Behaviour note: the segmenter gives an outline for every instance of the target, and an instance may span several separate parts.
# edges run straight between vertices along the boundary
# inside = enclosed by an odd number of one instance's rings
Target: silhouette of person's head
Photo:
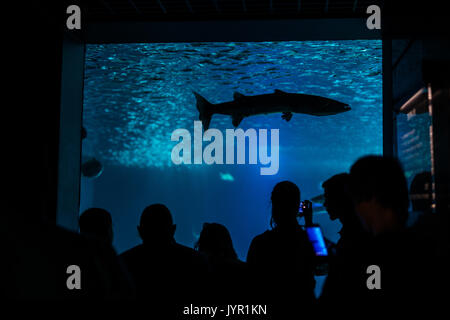
[[[113,239],[112,220],[110,213],[104,209],[98,208],[90,208],[83,212],[80,216],[79,221],[80,233],[83,234],[95,237],[104,241],[109,244],[112,244]]]
[[[398,161],[391,157],[373,156],[367,156],[358,160],[352,167],[350,171],[350,180],[351,190],[356,212],[361,219],[367,230],[376,235],[383,232],[396,230],[404,227],[408,216],[408,210],[409,202],[407,182],[401,166]]]
[[[342,224],[348,215],[353,213],[353,203],[349,191],[350,176],[346,173],[342,173],[333,176],[327,180],[322,184],[324,191],[324,199],[325,197],[324,205],[328,213],[331,220],[339,219]]]
[[[174,236],[176,228],[176,225],[173,224],[172,216],[169,210],[165,205],[161,204],[152,204],[144,209],[140,220],[140,224],[137,228],[140,236],[144,243],[153,244],[166,244],[170,243],[174,241]]]
[[[431,210],[432,200],[432,177],[430,172],[421,172],[414,177],[411,183],[410,188],[410,195],[412,207],[413,211],[427,212]]]
[[[199,251],[211,256],[221,257],[227,259],[237,259],[237,255],[234,249],[231,236],[228,230],[224,225],[216,223],[204,223],[203,228],[200,234],[196,247]]]
[[[283,181],[275,185],[271,195],[272,209],[272,215],[271,224],[275,223],[275,226],[283,228],[298,225],[297,216],[299,211],[300,201],[300,191],[298,187],[293,183],[289,181]]]

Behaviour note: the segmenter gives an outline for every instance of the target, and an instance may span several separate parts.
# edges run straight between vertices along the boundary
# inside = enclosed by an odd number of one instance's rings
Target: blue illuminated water
[[[230,230],[237,253],[244,261],[252,237],[269,228],[270,210],[270,192],[276,183],[283,180],[292,180],[301,188],[303,200],[322,194],[321,183],[332,175],[348,170],[352,163],[362,155],[382,153],[382,103],[381,40],[360,40],[356,41],[330,41],[230,43],[122,44],[86,45],[86,55],[83,124],[89,134],[83,143],[83,157],[95,157],[105,165],[104,173],[97,179],[82,178],[81,210],[91,207],[103,207],[111,212],[114,220],[115,248],[121,252],[139,243],[136,227],[143,208],[152,203],[158,202],[166,204],[172,212],[177,225],[176,240],[191,247],[205,222],[221,222]],[[174,166],[170,160],[171,150],[176,143],[170,140],[172,130],[184,127],[193,133],[193,121],[199,119],[192,90],[197,92],[213,103],[231,101],[235,91],[248,95],[271,93],[275,89],[296,93],[304,93],[324,96],[349,104],[353,110],[342,114],[323,117],[295,114],[289,122],[282,120],[280,114],[249,117],[242,121],[240,128],[278,128],[280,132],[280,165],[278,173],[272,176],[260,176],[259,171],[260,165],[209,165]],[[327,237],[336,242],[339,225],[330,221],[319,207],[314,221],[320,223]],[[215,115],[209,127],[221,129],[233,128],[230,117]]]

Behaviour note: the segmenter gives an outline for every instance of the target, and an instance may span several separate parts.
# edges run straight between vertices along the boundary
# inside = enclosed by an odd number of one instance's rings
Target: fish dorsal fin
[[[287,93],[283,91],[278,89],[275,89],[275,94],[285,94]]]
[[[234,92],[233,96],[234,100],[237,100],[245,97],[245,95],[238,92]]]
[[[239,125],[243,119],[245,117],[242,115],[238,114],[234,114],[232,117],[232,123],[234,127],[240,126]]]

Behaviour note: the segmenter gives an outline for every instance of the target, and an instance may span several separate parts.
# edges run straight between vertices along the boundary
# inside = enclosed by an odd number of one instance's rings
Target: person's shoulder
[[[174,247],[177,251],[178,250],[186,252],[196,252],[195,250],[189,247],[184,245],[177,242],[174,243]]]
[[[191,248],[181,244],[177,243],[175,243],[173,249],[179,254],[187,256],[199,257],[200,255],[197,251]]]
[[[182,261],[192,264],[196,266],[203,266],[207,264],[207,257],[203,254],[189,247],[185,246],[181,244],[175,243],[174,246],[174,251],[178,259],[182,259]]]
[[[264,241],[271,238],[274,234],[274,230],[267,230],[261,234],[258,235],[254,237],[254,241]]]
[[[251,243],[252,248],[253,247],[258,246],[263,246],[267,243],[270,243],[272,240],[274,236],[274,231],[272,230],[267,230],[264,232],[254,237]]]
[[[184,245],[178,243],[174,243],[172,248],[172,252],[176,254],[177,256],[182,257],[189,258],[187,257],[193,258],[197,258],[201,255],[197,251],[191,248]]]
[[[239,259],[234,259],[233,264],[236,269],[241,270],[245,270],[247,268],[247,264],[243,261]]]
[[[143,250],[143,246],[144,245],[140,244],[125,251],[119,255],[122,259],[126,260],[131,259],[136,256],[141,254]]]
[[[42,227],[42,233],[47,237],[53,239],[58,239],[58,241],[54,243],[57,245],[71,245],[77,247],[83,247],[88,246],[91,242],[88,238],[77,233],[59,226],[53,226],[45,223]]]

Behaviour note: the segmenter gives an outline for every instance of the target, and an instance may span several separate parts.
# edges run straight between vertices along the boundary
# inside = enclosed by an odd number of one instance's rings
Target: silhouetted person
[[[126,299],[134,297],[134,288],[111,246],[95,239],[85,237],[50,223],[42,221],[27,221],[17,217],[8,227],[6,236],[9,248],[3,257],[3,262],[10,271],[7,276],[9,284],[7,284],[4,292],[8,294],[9,298],[17,299],[60,300],[85,300]],[[79,266],[79,273],[75,270],[68,270],[69,266]],[[9,258],[7,253],[9,249],[13,249]],[[80,279],[79,288],[77,279]]]
[[[254,238],[250,246],[247,257],[248,266],[255,276],[254,288],[256,301],[264,301],[268,303],[275,303],[275,313],[280,317],[282,313],[291,314],[301,314],[314,303],[314,292],[315,282],[314,278],[315,256],[313,248],[307,237],[306,233],[299,225],[297,219],[300,203],[300,190],[295,184],[289,181],[284,181],[277,184],[274,188],[271,195],[272,209],[271,225],[273,228]]]
[[[143,243],[125,252],[121,256],[136,284],[138,298],[145,298],[148,303],[154,303],[157,308],[160,304],[173,303],[195,303],[203,284],[202,280],[208,270],[206,261],[200,254],[189,248],[175,242],[174,235],[176,227],[173,223],[172,216],[168,208],[161,204],[154,204],[145,208],[141,216],[140,223],[137,228]]]
[[[84,211],[80,216],[79,221],[80,233],[86,235],[90,237],[94,237],[111,245],[112,245],[113,239],[112,219],[110,213],[104,209],[98,208],[91,208]]]
[[[362,307],[379,306],[403,309],[413,306],[417,307],[431,302],[439,297],[435,284],[439,281],[431,276],[438,266],[434,266],[430,248],[426,248],[414,232],[408,231],[405,227],[408,216],[408,209],[409,203],[407,182],[400,164],[393,158],[377,156],[368,156],[358,160],[352,167],[350,172],[351,190],[356,212],[361,219],[365,228],[371,237],[370,244],[361,255],[360,264],[353,267],[346,288],[352,297],[347,302],[352,305],[358,304]],[[367,283],[369,276],[367,269],[371,264],[379,267],[381,271],[380,283],[381,289],[369,289]]]
[[[247,283],[246,264],[239,260],[233,246],[231,235],[226,227],[217,223],[204,223],[199,239],[196,245],[196,249],[200,252],[204,253],[208,259],[211,270],[211,278],[210,289],[213,293],[212,301],[219,302],[229,303],[234,300],[238,303],[239,299],[247,298],[246,291]]]
[[[374,156],[368,156],[358,160],[352,167],[350,172],[351,182],[351,190],[355,206],[356,212],[361,219],[367,231],[374,236],[401,231],[404,229],[408,216],[409,199],[407,183],[402,169],[397,160],[388,157]]]
[[[343,249],[355,245],[359,245],[359,243],[365,235],[363,227],[355,212],[349,188],[350,188],[350,176],[346,173],[342,173],[333,176],[322,184],[324,191],[324,204],[329,216],[332,221],[337,219],[341,222],[342,226],[341,230],[339,231],[340,237],[336,246],[337,254],[341,254]]]
[[[328,275],[324,284],[320,300],[321,306],[325,308],[328,305],[337,303],[333,300],[339,297],[340,292],[345,285],[347,280],[345,275],[352,263],[360,254],[365,248],[368,236],[365,232],[361,223],[355,212],[350,192],[350,175],[346,173],[342,173],[333,176],[327,180],[322,185],[324,192],[324,206],[329,214],[330,220],[334,220],[338,219],[342,224],[342,228],[339,232],[340,238],[335,248],[335,255],[329,257],[329,267]]]

